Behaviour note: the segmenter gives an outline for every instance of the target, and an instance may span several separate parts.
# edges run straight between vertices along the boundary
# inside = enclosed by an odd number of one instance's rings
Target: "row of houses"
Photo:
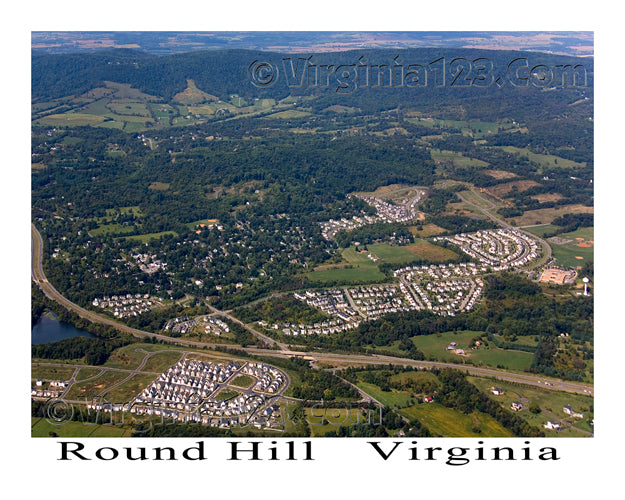
[[[433,241],[447,241],[457,246],[465,253],[471,257],[476,259],[483,265],[489,266],[495,271],[507,270],[514,267],[523,266],[538,257],[538,246],[536,240],[515,229],[498,229],[496,230],[485,230],[472,233],[461,233],[453,236],[435,237]]]
[[[407,266],[394,271],[394,277],[402,277],[408,281],[419,280],[438,280],[465,277],[471,277],[487,271],[487,266],[478,266],[472,262],[467,263],[412,266]]]
[[[285,384],[286,378],[284,372],[275,367],[259,362],[254,363],[249,362],[241,369],[241,373],[255,377],[257,381],[253,388],[253,391],[258,392],[265,392],[271,394],[275,393]]]
[[[361,195],[357,194],[353,195],[348,195],[348,198],[352,196],[360,199],[376,209],[378,215],[384,222],[408,222],[416,218],[417,214],[416,206],[424,192],[418,192],[416,196],[403,203],[395,204],[389,203],[370,195]]]
[[[418,192],[418,194],[404,203],[396,204],[389,203],[385,201],[370,195],[347,195],[348,198],[352,197],[359,198],[377,210],[377,215],[370,215],[354,216],[350,219],[344,218],[337,220],[332,219],[321,223],[323,237],[327,240],[333,240],[334,236],[340,231],[350,231],[366,225],[378,223],[408,222],[416,218],[417,214],[416,206],[424,192]]]
[[[161,404],[182,409],[187,405],[197,405],[212,394],[240,368],[238,364],[231,362],[224,364],[185,359],[170,368],[141,392],[134,400],[138,403]]]
[[[92,302],[93,306],[112,312],[115,317],[122,318],[133,316],[137,316],[151,311],[153,306],[162,304],[162,299],[152,297],[148,294],[127,294],[119,296],[118,295],[99,297],[94,298]]]
[[[368,320],[372,320],[386,314],[410,310],[414,308],[410,301],[403,293],[398,293],[397,285],[372,285],[368,286],[352,287],[346,290],[346,292],[354,303],[361,314]]]

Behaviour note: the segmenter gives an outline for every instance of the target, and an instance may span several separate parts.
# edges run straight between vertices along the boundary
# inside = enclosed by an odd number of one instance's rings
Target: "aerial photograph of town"
[[[594,434],[594,160],[593,32],[32,32],[31,258],[31,436],[39,438],[134,437],[407,438],[592,438]]]

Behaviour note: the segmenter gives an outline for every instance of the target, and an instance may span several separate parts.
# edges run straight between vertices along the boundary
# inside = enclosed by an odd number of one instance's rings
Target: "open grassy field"
[[[579,213],[594,213],[594,209],[595,208],[579,204],[556,206],[552,208],[546,208],[527,211],[522,215],[520,216],[507,219],[508,222],[516,226],[520,227],[539,224],[549,224],[556,218],[568,213],[574,214]]]
[[[61,381],[69,380],[75,371],[75,367],[65,367],[45,365],[33,365],[31,369],[31,379],[58,380],[63,380]]]
[[[101,394],[106,392],[109,387],[124,380],[129,374],[125,372],[108,371],[99,376],[99,377],[72,385],[66,397],[69,400],[89,401]]]
[[[498,180],[503,179],[513,178],[517,177],[517,174],[510,172],[502,170],[484,170],[483,173],[488,175]]]
[[[210,101],[218,101],[219,99],[215,96],[207,93],[197,88],[196,83],[191,79],[187,79],[187,86],[184,91],[177,94],[173,97],[173,101],[178,102],[184,104],[193,104],[205,102]]]
[[[162,231],[162,232],[137,235],[125,236],[125,238],[132,240],[138,241],[141,243],[146,243],[153,239],[158,239],[163,236],[169,234],[173,235],[177,237],[178,233],[171,231]]]
[[[311,113],[295,109],[280,111],[267,116],[268,118],[283,119],[301,118],[312,115]]]
[[[170,185],[169,183],[165,183],[156,181],[151,183],[148,187],[148,189],[153,190],[160,191],[164,191],[169,189]]]
[[[415,256],[433,263],[440,262],[444,262],[450,260],[455,260],[459,258],[459,255],[450,249],[439,246],[420,239],[415,239],[415,243],[401,247],[403,248]]]
[[[345,261],[353,267],[349,268],[340,268],[317,270],[310,272],[305,275],[312,281],[323,282],[338,282],[349,283],[370,282],[384,279],[384,274],[378,270],[378,265],[368,258],[366,253],[358,253],[351,247],[342,251],[342,256]]]
[[[440,234],[447,231],[445,229],[432,223],[429,223],[422,226],[420,231],[417,226],[409,226],[408,229],[414,237],[426,238]]]
[[[109,368],[134,369],[138,367],[146,356],[146,353],[141,344],[131,344],[115,350],[103,366]]]
[[[135,231],[135,226],[126,226],[121,224],[113,223],[111,224],[102,224],[97,228],[89,230],[89,234],[93,236],[114,235],[121,235]]]
[[[96,115],[81,113],[67,113],[63,114],[52,114],[39,119],[35,121],[36,124],[50,126],[77,126],[96,125],[104,122],[105,117]]]
[[[493,196],[497,198],[503,198],[507,196],[515,187],[517,191],[522,192],[532,187],[539,186],[541,185],[539,183],[532,180],[519,180],[515,181],[512,181],[486,188],[486,192]]]
[[[252,377],[245,375],[240,375],[230,382],[230,384],[236,386],[236,387],[247,388],[251,386],[254,382],[254,380]]]
[[[408,391],[400,391],[393,389],[390,391],[383,391],[376,385],[367,382],[359,381],[356,385],[362,390],[387,407],[404,407],[408,405],[413,398],[412,394]]]
[[[408,382],[416,382],[420,384],[426,383],[435,384],[440,386],[438,379],[433,373],[427,370],[419,370],[415,371],[410,371],[398,373],[391,376],[390,379],[391,382],[401,383]]]
[[[580,267],[586,262],[594,260],[594,228],[581,228],[572,232],[559,234],[558,237],[567,240],[572,240],[568,243],[562,244],[555,244],[550,242],[553,256],[557,259],[559,264],[563,266],[575,268]]]
[[[584,395],[553,391],[537,387],[511,383],[470,376],[466,378],[475,386],[494,400],[500,403],[507,408],[515,401],[520,401],[528,409],[531,403],[538,405],[541,409],[540,414],[524,410],[517,414],[530,424],[541,428],[547,420],[561,420],[573,426],[569,429],[558,431],[545,431],[547,435],[572,436],[586,436],[593,430],[588,421],[592,419],[591,409],[594,403],[594,398]],[[574,419],[564,413],[563,408],[566,404],[585,414],[583,419]],[[504,395],[495,396],[490,393],[490,387],[495,386],[504,390]]]
[[[512,433],[503,427],[492,416],[476,411],[468,415],[456,410],[442,406],[435,403],[424,403],[401,409],[400,413],[410,419],[417,419],[430,430],[434,436],[451,437],[513,437]]]
[[[76,377],[76,381],[82,381],[96,376],[101,373],[102,369],[98,368],[84,367],[85,368],[80,368],[78,373]]]
[[[367,245],[369,252],[379,258],[384,262],[394,264],[402,264],[414,261],[415,257],[415,254],[403,246],[394,246],[384,243]]]
[[[466,200],[477,205],[482,208],[489,210],[493,210],[504,207],[510,206],[510,203],[494,196],[485,189],[480,189],[476,188],[473,190],[466,190],[459,193]]]
[[[114,403],[128,403],[158,377],[150,374],[137,374],[119,386],[106,393],[106,399]]]
[[[546,234],[550,234],[559,229],[559,227],[551,224],[540,224],[542,225],[531,226],[525,227],[524,230],[529,232],[535,235],[543,238]]]
[[[304,414],[313,437],[323,437],[328,432],[333,431],[337,431],[340,426],[347,427],[368,422],[368,415],[357,408],[337,407],[339,408],[327,408],[321,407],[304,407]]]
[[[48,437],[52,436],[65,437],[131,437],[131,429],[129,425],[101,424],[95,424],[77,421],[63,422],[62,425],[56,425],[43,418],[37,418],[33,417],[31,420],[31,437]]]
[[[469,345],[474,337],[480,336],[483,332],[471,331],[461,331],[457,332],[446,332],[435,335],[424,335],[412,337],[413,342],[417,348],[423,352],[428,359],[458,363],[463,363],[463,359],[470,359],[473,364],[481,364],[494,367],[501,366],[508,369],[521,371],[531,366],[533,354],[529,352],[499,349],[491,343],[488,347],[483,345],[475,350],[470,350]],[[446,348],[452,342],[456,342],[458,348],[465,350],[465,355],[459,355]]]
[[[456,167],[487,167],[488,163],[478,159],[463,156],[463,154],[458,152],[442,150],[434,148],[430,150],[431,158],[436,162],[451,162]]]
[[[501,146],[500,148],[507,152],[519,154],[540,165],[542,169],[558,167],[571,168],[577,167],[577,168],[585,166],[585,163],[580,163],[553,155],[532,153],[528,148],[520,148],[512,146]]]
[[[167,351],[159,352],[150,356],[143,368],[142,371],[160,373],[166,371],[170,367],[177,363],[182,358],[182,353],[178,350],[171,350]]]
[[[133,101],[125,102],[114,101],[108,104],[108,108],[116,115],[129,115],[138,116],[146,118],[151,117],[151,113],[145,103],[141,102],[131,102]]]

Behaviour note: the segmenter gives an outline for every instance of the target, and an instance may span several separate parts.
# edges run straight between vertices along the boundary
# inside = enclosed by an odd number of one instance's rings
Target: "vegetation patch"
[[[550,224],[558,217],[564,214],[591,213],[594,213],[594,207],[578,204],[574,204],[572,205],[565,205],[526,211],[522,216],[514,217],[507,219],[513,225],[522,227],[524,226],[542,224]]]
[[[458,259],[459,255],[451,249],[440,246],[421,240],[417,240],[415,243],[402,247],[403,248],[412,254],[428,262],[445,262]]]
[[[147,188],[151,190],[162,191],[168,190],[170,188],[170,184],[156,181],[157,182],[152,182]]]

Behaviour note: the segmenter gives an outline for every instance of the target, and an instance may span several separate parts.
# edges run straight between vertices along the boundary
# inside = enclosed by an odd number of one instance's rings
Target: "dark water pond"
[[[43,314],[36,324],[32,327],[31,334],[31,343],[34,345],[57,341],[67,338],[79,336],[90,337],[94,337],[89,332],[75,328],[74,326],[59,322],[58,317],[48,312]]]

